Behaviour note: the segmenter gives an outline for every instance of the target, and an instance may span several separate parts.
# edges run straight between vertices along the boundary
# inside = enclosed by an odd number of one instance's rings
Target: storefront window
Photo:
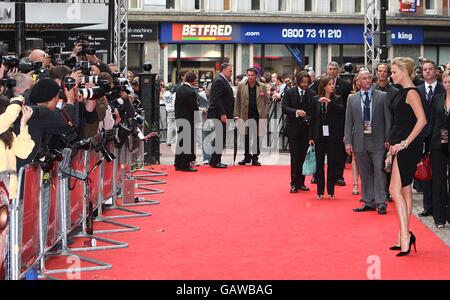
[[[128,59],[127,57],[128,63],[128,70],[130,70],[136,73],[137,72],[141,72],[142,62],[142,52],[141,50],[143,46],[143,44],[133,43],[129,43],[128,46]]]
[[[215,77],[219,70],[220,64],[224,62],[228,62],[233,63],[234,51],[234,45],[206,44],[181,44],[180,61],[180,72],[187,71],[195,71],[198,75],[199,84],[207,84]],[[171,82],[176,82],[177,72],[177,44],[170,44],[168,52],[169,68],[169,77]],[[222,57],[222,53],[224,53],[224,57]]]
[[[277,73],[281,74],[286,73],[292,75],[297,64],[296,60],[291,53],[288,48],[288,46],[293,47],[300,47],[299,50],[304,54],[303,45],[291,45],[269,44],[264,45],[264,52],[261,44],[255,44],[254,49],[253,58],[254,56],[253,66],[258,70],[260,75],[267,71],[271,73]]]
[[[439,47],[439,61],[438,63],[439,65],[446,64],[449,62],[450,62],[450,47],[446,46],[448,47]]]
[[[429,59],[438,63],[437,61],[438,51],[438,47],[434,46],[425,46],[424,49],[424,54],[425,58]]]
[[[399,45],[394,47],[394,57],[409,57],[413,58],[416,62],[417,63],[418,62],[418,58],[420,55],[420,48],[419,46]]]
[[[364,45],[333,45],[332,52],[332,60],[338,62],[341,67],[348,62],[353,63],[358,68],[364,65]]]

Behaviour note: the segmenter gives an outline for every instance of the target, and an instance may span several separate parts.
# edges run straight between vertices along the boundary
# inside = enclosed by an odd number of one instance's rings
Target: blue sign
[[[255,44],[364,44],[364,25],[322,25],[300,24],[266,24],[250,23],[232,24],[226,25],[227,31],[223,31],[219,36],[219,24],[210,24],[204,25],[205,28],[198,28],[191,24],[178,26],[172,26],[173,23],[162,23],[160,38],[161,43],[232,43]],[[423,44],[423,27],[396,26],[388,27],[392,34],[392,45],[418,45]],[[181,32],[173,32],[173,28],[178,28],[182,28]],[[229,34],[224,36],[224,32]]]
[[[291,44],[286,45],[286,46],[292,55],[295,59],[298,65],[303,65],[303,61],[304,45],[292,44]]]

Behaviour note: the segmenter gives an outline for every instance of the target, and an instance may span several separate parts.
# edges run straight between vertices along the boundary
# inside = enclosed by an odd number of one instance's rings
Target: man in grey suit
[[[354,209],[355,212],[373,211],[377,210],[380,215],[386,214],[386,177],[384,171],[384,160],[388,136],[391,124],[391,114],[389,110],[389,105],[386,93],[372,88],[372,77],[369,71],[361,71],[359,75],[359,79],[361,90],[348,98],[347,105],[345,125],[345,134],[344,139],[346,147],[346,151],[350,156],[354,151],[356,159],[358,170],[361,176],[363,197],[364,203],[362,207]]]

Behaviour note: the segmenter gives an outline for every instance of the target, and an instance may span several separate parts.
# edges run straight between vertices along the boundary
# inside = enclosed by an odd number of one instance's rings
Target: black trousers
[[[324,169],[325,155],[327,158],[327,163],[328,167],[327,174],[327,190],[329,195],[334,195],[334,191],[336,179],[336,175],[337,161],[338,150],[336,146],[336,141],[318,141],[315,146],[316,160],[316,164],[317,170],[315,175],[315,179],[317,184],[317,195],[324,195],[325,185],[325,173]]]
[[[220,126],[219,124],[218,126],[219,122],[217,122],[217,127],[215,128],[216,134],[216,138],[212,141],[213,151],[209,165],[215,165],[219,163],[221,163],[222,154],[226,143],[226,124],[220,122]],[[218,136],[221,131],[223,136],[222,147],[216,147],[217,143],[216,142],[217,134]]]
[[[434,220],[436,224],[445,224],[448,220],[450,223],[450,203],[449,198],[450,178],[447,173],[447,170],[450,170],[450,157],[445,154],[439,150],[432,150],[432,206],[433,210],[432,213]]]
[[[256,160],[260,154],[260,149],[259,128],[259,123],[258,119],[250,119],[255,121],[256,123],[256,133],[254,129],[252,131],[250,127],[246,126],[245,130],[244,143],[244,155],[246,159],[248,159],[252,157]],[[250,136],[252,139],[252,147],[250,150]],[[256,141],[256,154],[254,151],[254,145]]]
[[[344,172],[347,155],[346,151],[345,150],[345,144],[342,142],[340,142],[335,144],[336,152],[336,180],[341,179],[343,180],[344,178],[343,176]]]
[[[303,132],[299,132],[297,136],[292,138],[288,138],[290,157],[291,181],[291,186],[299,187],[304,185],[305,177],[302,173],[302,169],[307,151],[308,147],[308,140],[307,131]]]
[[[423,193],[423,208],[428,211],[431,212],[433,211],[432,188],[432,182],[431,180],[429,181],[421,181],[421,185]],[[431,137],[427,137],[424,141],[424,154],[425,154],[429,151],[430,147],[430,143]]]
[[[176,168],[185,168],[190,166],[190,162],[195,161],[196,157],[195,152],[195,132],[194,124],[191,124],[190,133],[186,132],[183,126],[177,126],[177,144],[176,149],[175,160],[174,164]],[[188,146],[185,149],[185,145]]]

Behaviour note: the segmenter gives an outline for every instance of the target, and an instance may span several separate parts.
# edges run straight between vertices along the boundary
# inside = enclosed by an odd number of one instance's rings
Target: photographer
[[[77,91],[75,87],[69,91],[65,86],[64,91],[67,102],[62,111],[56,108],[59,101],[60,87],[54,80],[44,78],[39,80],[33,87],[30,92],[29,101],[35,105],[32,106],[33,112],[33,116],[29,121],[29,129],[32,140],[37,144],[27,159],[18,159],[18,168],[29,163],[36,158],[37,154],[43,151],[47,144],[47,134],[62,134],[67,132],[71,129],[71,125],[76,127],[78,118],[76,109]],[[69,124],[63,114],[67,115],[72,120],[74,120],[75,124]],[[14,132],[18,132],[17,127]]]
[[[3,182],[9,182],[9,198],[12,199],[16,198],[17,186],[16,163],[16,156],[22,159],[25,159],[29,156],[33,149],[35,144],[32,140],[28,132],[27,122],[31,118],[33,111],[29,106],[22,106],[23,102],[23,97],[16,97],[11,99],[11,103],[4,97],[0,97],[0,157],[2,158],[0,161],[0,176]],[[22,115],[20,123],[20,133],[17,137],[13,132],[11,126],[16,120],[18,117],[21,111]]]
[[[43,66],[43,68],[47,69],[50,67],[51,61],[50,56],[44,52],[45,51],[38,49],[36,49],[32,51],[28,57],[29,61],[34,63],[35,62],[42,62]]]
[[[106,116],[109,107],[107,97],[103,96],[96,99],[96,103],[95,110],[90,114],[89,118],[86,123],[83,132],[83,138],[92,137],[99,133],[99,126],[100,122],[103,122]],[[104,81],[112,85],[112,77],[107,73],[99,73],[98,80],[102,82]],[[112,119],[111,111],[108,117],[108,121]],[[108,126],[105,126],[105,129],[112,129]],[[107,122],[109,124],[112,122]]]

